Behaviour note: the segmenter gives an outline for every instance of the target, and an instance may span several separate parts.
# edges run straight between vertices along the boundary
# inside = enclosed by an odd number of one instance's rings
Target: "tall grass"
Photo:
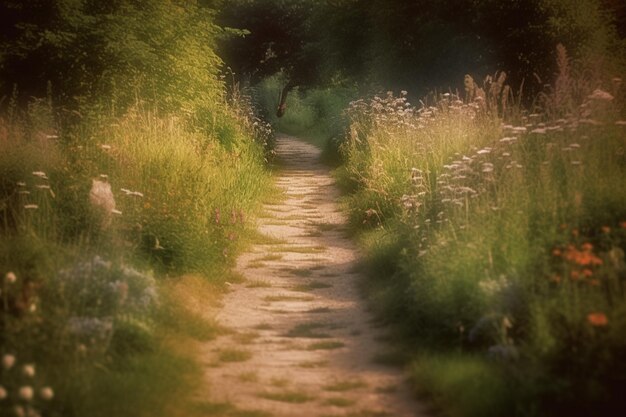
[[[348,110],[351,122],[342,150],[346,162],[339,172],[339,179],[350,192],[346,202],[352,226],[362,232],[376,276],[370,283],[372,296],[390,320],[401,323],[415,347],[451,353],[418,356],[414,371],[415,378],[436,396],[445,398],[444,407],[456,415],[553,415],[567,412],[571,415],[618,414],[626,409],[619,393],[626,385],[622,367],[626,346],[623,341],[626,232],[626,193],[621,185],[625,179],[623,97],[618,78],[602,87],[582,78],[565,84],[567,57],[562,49],[560,83],[540,99],[531,113],[516,106],[502,76],[489,78],[483,88],[466,76],[466,97],[448,93],[431,97],[431,105],[412,106],[404,94],[354,101]],[[496,398],[487,384],[465,385],[464,381],[485,378],[507,385]],[[452,394],[463,383],[468,395]]]
[[[7,108],[0,119],[0,349],[3,361],[0,382],[0,415],[81,415],[186,415],[198,377],[193,358],[193,342],[211,337],[215,326],[185,306],[190,300],[169,295],[178,279],[163,280],[187,272],[199,273],[217,284],[229,278],[227,271],[244,242],[250,218],[270,184],[264,163],[272,133],[240,96],[235,102],[215,102],[213,120],[196,126],[184,115],[158,113],[139,103],[121,116],[108,116],[102,109],[92,112],[85,108],[79,123],[64,123],[64,113],[46,100],[34,100],[28,109]],[[209,296],[216,291],[204,288],[200,293]]]

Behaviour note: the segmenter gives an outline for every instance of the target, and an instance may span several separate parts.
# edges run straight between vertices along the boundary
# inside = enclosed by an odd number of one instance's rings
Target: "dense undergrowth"
[[[198,304],[212,302],[227,280],[237,279],[229,270],[236,255],[250,237],[249,220],[270,188],[266,162],[271,153],[272,130],[256,116],[249,99],[232,88],[230,92],[219,74],[221,62],[213,51],[215,32],[211,10],[197,2],[166,2],[98,4],[87,2],[50,1],[46,7],[17,2],[2,4],[3,20],[9,21],[0,39],[0,88],[13,93],[0,100],[0,407],[0,416],[184,416],[203,415],[194,391],[203,378],[194,355],[198,342],[212,339],[221,330],[201,313]]]
[[[530,110],[523,109],[500,73],[479,85],[466,75],[465,94],[438,94],[416,107],[409,103],[404,92],[354,101],[347,111],[351,124],[341,150],[345,162],[337,176],[347,191],[346,206],[351,223],[366,247],[372,279],[368,283],[369,296],[390,325],[399,325],[414,382],[452,416],[480,416],[623,415],[626,407],[621,394],[626,386],[624,363],[626,358],[626,305],[624,296],[626,235],[626,196],[622,184],[626,177],[624,95],[621,78],[605,79],[572,68],[563,48],[559,48],[559,75],[554,85],[539,96]]]
[[[36,102],[26,112],[10,111],[2,118],[0,169],[0,202],[2,290],[1,344],[4,361],[1,384],[7,397],[0,405],[4,413],[16,407],[39,409],[47,415],[158,415],[185,385],[183,379],[195,368],[188,355],[178,354],[170,345],[181,347],[185,344],[169,339],[198,339],[194,332],[183,330],[191,312],[167,305],[187,300],[168,301],[168,290],[178,279],[166,277],[197,271],[218,284],[228,279],[227,269],[245,239],[247,220],[268,188],[269,178],[263,163],[270,131],[251,116],[224,102],[220,123],[230,131],[210,136],[174,115],[161,115],[140,106],[131,108],[121,117],[95,115],[64,131],[54,124],[54,110],[44,102]],[[36,392],[39,384],[53,387],[54,398],[46,402]],[[35,377],[23,374],[26,365],[37,369]],[[21,392],[30,386],[36,393]]]

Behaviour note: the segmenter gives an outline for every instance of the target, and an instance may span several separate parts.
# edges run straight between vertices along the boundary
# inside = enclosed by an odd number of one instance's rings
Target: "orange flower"
[[[562,255],[562,253],[560,249],[559,248],[555,248],[554,250],[553,248],[552,254],[553,256],[557,256],[557,257]]]
[[[593,245],[590,243],[587,242],[582,245],[582,249],[587,252],[589,252],[593,250]]]
[[[593,271],[590,269],[585,268],[582,272],[584,276],[584,277],[588,278],[592,276],[593,275]]]
[[[608,234],[611,232],[611,228],[607,226],[603,226],[601,229],[603,233]]]
[[[603,313],[599,312],[594,312],[596,313],[591,313],[587,315],[587,321],[593,326],[598,327],[602,327],[607,325],[608,324],[608,320],[607,316]]]
[[[573,229],[572,231],[572,235],[575,237],[578,237],[579,236],[579,232],[578,229]]]
[[[594,286],[598,286],[600,285],[600,281],[597,279],[590,279],[592,280],[588,280],[589,285]]]
[[[573,270],[572,272],[571,270],[570,276],[572,280],[576,281],[580,279],[580,272],[577,270]]]
[[[621,223],[620,221],[620,227],[624,229],[626,229],[626,221],[622,221]]]

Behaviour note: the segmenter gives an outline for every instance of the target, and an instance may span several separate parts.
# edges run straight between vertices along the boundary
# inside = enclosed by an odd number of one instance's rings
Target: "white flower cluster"
[[[11,354],[4,354],[1,359],[0,400],[0,413],[3,415],[12,415],[16,417],[41,417],[41,412],[54,397],[54,392],[52,388],[48,386],[41,386],[36,379],[36,366],[32,363],[28,363],[18,367],[16,355]]]

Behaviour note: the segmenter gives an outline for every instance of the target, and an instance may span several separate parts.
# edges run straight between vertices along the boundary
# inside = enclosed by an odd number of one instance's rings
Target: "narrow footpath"
[[[327,416],[372,417],[413,417],[426,415],[426,408],[414,400],[401,369],[383,364],[393,350],[385,341],[385,329],[376,326],[357,288],[360,277],[356,266],[359,254],[355,246],[346,236],[345,219],[338,207],[339,192],[327,167],[319,162],[320,150],[291,137],[281,136],[277,142],[277,156],[281,168],[276,181],[286,196],[281,203],[265,206],[264,216],[259,219],[258,230],[265,237],[237,260],[237,271],[246,278],[243,282],[232,285],[215,319],[230,332],[203,346],[206,363],[205,373],[209,391],[204,399],[214,404],[227,404],[237,410],[236,416],[308,417]]]

